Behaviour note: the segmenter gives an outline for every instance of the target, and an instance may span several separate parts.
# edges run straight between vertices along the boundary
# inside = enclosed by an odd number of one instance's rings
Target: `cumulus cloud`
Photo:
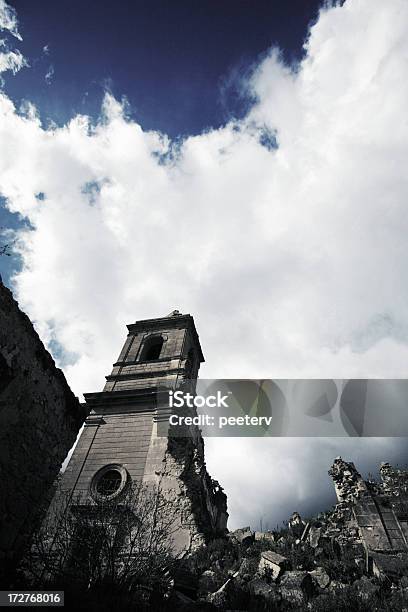
[[[162,316],[175,308],[194,314],[207,360],[202,377],[406,377],[408,359],[408,285],[404,268],[408,252],[407,231],[408,81],[405,77],[408,54],[408,4],[403,0],[351,0],[322,10],[306,41],[304,58],[297,66],[286,66],[275,48],[255,68],[246,87],[255,101],[245,118],[174,144],[163,134],[145,131],[127,116],[126,105],[107,93],[99,121],[78,115],[63,127],[44,128],[33,109],[21,114],[5,94],[0,95],[0,152],[0,191],[7,199],[7,207],[29,219],[30,229],[19,230],[17,239],[24,266],[13,281],[21,305],[35,321],[39,333],[49,343],[58,343],[63,367],[76,394],[100,389],[125,337],[125,324],[140,318]],[[280,452],[287,458],[294,483],[307,476],[307,468],[341,452],[343,441],[306,441],[304,446],[273,439],[251,446],[255,465],[262,461],[270,468],[262,487],[248,476],[247,493],[253,491],[260,508],[284,495],[287,485],[275,463]],[[211,440],[207,459],[219,480],[224,474],[232,505],[239,513],[239,485],[248,442]],[[376,460],[389,457],[393,443],[367,441],[364,446]],[[306,499],[297,487],[292,487],[293,503]]]

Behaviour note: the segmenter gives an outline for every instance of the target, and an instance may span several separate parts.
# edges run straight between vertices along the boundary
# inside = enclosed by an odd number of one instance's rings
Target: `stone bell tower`
[[[160,391],[163,387],[175,389],[186,383],[187,379],[196,379],[200,365],[204,359],[194,321],[192,316],[174,311],[165,317],[138,321],[127,326],[128,335],[119,357],[106,381],[104,391],[85,394],[86,403],[90,411],[83,431],[63,477],[61,489],[72,492],[75,496],[97,502],[100,495],[111,499],[119,495],[128,482],[140,480],[157,484],[176,493],[181,525],[189,525],[181,529],[176,542],[177,549],[188,549],[226,531],[226,497],[221,488],[207,473],[204,458],[204,444],[199,430],[195,429],[188,438],[173,438],[169,435],[161,435],[164,429],[158,430],[168,418],[168,412],[160,402]]]

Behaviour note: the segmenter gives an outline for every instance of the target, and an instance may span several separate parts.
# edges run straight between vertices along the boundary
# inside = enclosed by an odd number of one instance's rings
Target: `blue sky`
[[[0,225],[13,226],[17,259],[1,257],[2,273],[77,394],[101,389],[126,335],[127,322],[164,315],[175,309],[194,314],[206,359],[200,375],[207,378],[406,378],[408,358],[407,201],[408,109],[408,5],[406,0],[350,0],[322,5],[310,2],[119,2],[10,2],[0,1],[0,37],[7,42],[0,49],[0,192],[7,203]],[[375,473],[378,461],[405,458],[406,440],[352,440],[334,439],[294,443],[291,439],[207,441],[207,460],[210,470],[228,491],[233,525],[254,523],[263,512],[275,524],[296,509],[307,513],[333,495],[326,472],[333,457],[341,454]],[[280,474],[289,474],[290,489]],[[248,495],[242,500],[242,478]],[[268,478],[258,465],[268,465]]]
[[[16,0],[8,3],[18,12],[19,30],[23,40],[18,46],[30,65],[14,75],[4,74],[6,93],[18,106],[25,99],[34,103],[44,124],[52,122],[63,125],[78,113],[98,117],[105,92],[109,90],[118,98],[126,97],[129,103],[127,113],[146,130],[158,130],[175,139],[221,126],[233,117],[243,117],[251,103],[251,98],[242,87],[243,80],[273,43],[278,46],[289,63],[301,57],[308,26],[317,19],[320,0],[295,0],[291,2],[234,0],[192,2],[187,0],[172,2],[164,0],[120,2],[116,10],[109,1],[41,0],[41,5],[30,0]],[[4,282],[10,283],[10,277],[19,267],[19,258],[15,256],[0,258],[0,269]],[[0,228],[19,228],[19,218],[5,210],[0,196]]]
[[[188,0],[121,1],[115,8],[109,1],[41,0],[40,4],[29,0],[15,0],[9,3],[18,10],[19,27],[23,40],[20,48],[32,67],[7,80],[7,91],[13,100],[30,99],[36,104],[44,120],[51,119],[58,123],[65,122],[76,113],[98,114],[105,89],[109,87],[117,98],[126,96],[130,104],[132,116],[146,129],[160,130],[172,137],[188,134],[197,134],[208,128],[217,128],[233,115],[241,116],[247,104],[238,95],[239,81],[261,54],[266,52],[272,44],[280,47],[287,60],[299,58],[309,24],[316,21],[320,0],[293,0],[289,2],[257,0],[206,0],[195,2]],[[48,86],[45,79],[51,65],[54,71]]]

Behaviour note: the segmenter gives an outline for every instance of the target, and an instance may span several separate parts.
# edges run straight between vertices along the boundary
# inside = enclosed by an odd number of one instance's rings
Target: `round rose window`
[[[117,465],[108,465],[99,470],[94,476],[91,487],[91,492],[94,498],[100,501],[112,499],[121,493],[125,487],[128,479],[128,475],[126,470],[123,466]]]

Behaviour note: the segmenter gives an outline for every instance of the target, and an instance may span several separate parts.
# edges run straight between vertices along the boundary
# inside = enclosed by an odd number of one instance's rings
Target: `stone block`
[[[261,556],[258,568],[258,570],[261,575],[265,574],[269,574],[273,580],[277,580],[284,570],[289,568],[289,562],[287,558],[273,551],[269,550],[261,553]]]
[[[274,543],[275,541],[275,537],[273,532],[269,531],[265,532],[255,531],[254,538],[255,536],[255,541],[260,541]]]
[[[320,588],[324,589],[328,587],[330,583],[330,578],[326,571],[321,567],[317,567],[316,569],[310,572],[309,572],[312,577]]]
[[[275,584],[269,584],[265,581],[261,579],[255,578],[248,583],[248,587],[251,594],[256,597],[262,597],[266,601],[268,605],[278,604],[281,600],[281,596],[277,587]]]
[[[285,572],[280,580],[280,589],[283,599],[294,604],[301,604],[305,601],[307,601],[313,596],[315,589],[312,578],[308,572],[305,572],[296,570],[294,571]]]
[[[255,535],[253,531],[251,531],[250,526],[238,529],[231,533],[231,536],[235,538],[238,542],[246,546],[248,546],[254,542],[255,540]]]

